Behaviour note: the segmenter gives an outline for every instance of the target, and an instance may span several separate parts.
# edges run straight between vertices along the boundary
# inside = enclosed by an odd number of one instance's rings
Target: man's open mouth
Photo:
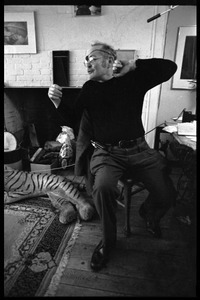
[[[88,74],[92,74],[93,72],[93,70],[87,70]]]

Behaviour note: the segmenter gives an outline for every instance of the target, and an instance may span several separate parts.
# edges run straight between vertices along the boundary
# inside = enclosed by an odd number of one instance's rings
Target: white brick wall
[[[21,86],[29,87],[34,86],[42,86],[46,87],[50,86],[53,82],[52,69],[52,51],[45,51],[40,53],[27,55],[13,54],[8,54],[4,56],[4,81],[6,86],[14,87]],[[69,86],[82,86],[85,81],[89,79],[85,68],[83,64],[83,59],[86,51],[76,50],[74,51],[70,51],[69,70]]]
[[[4,62],[5,60],[4,67],[4,75],[5,73],[4,80],[6,86],[42,86],[41,82],[44,80],[46,81],[48,86],[52,80],[52,74],[50,56],[46,51],[42,53],[38,53],[35,55],[22,55],[9,54],[5,55]],[[45,73],[45,77],[43,79],[42,66],[45,65],[46,70],[49,70]]]

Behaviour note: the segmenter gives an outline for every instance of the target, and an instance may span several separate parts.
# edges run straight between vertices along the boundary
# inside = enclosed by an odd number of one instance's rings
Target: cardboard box
[[[57,160],[55,161],[51,164],[50,165],[48,164],[42,164],[30,163],[30,165],[31,171],[35,172],[50,173],[50,174],[53,173],[51,174],[55,173],[55,170],[52,170],[57,167],[58,167],[58,165]]]
[[[53,169],[58,167],[58,160],[56,159],[51,162],[51,164],[47,164],[37,163],[38,158],[39,156],[42,157],[42,156],[45,152],[45,150],[41,148],[39,148],[33,155],[30,160],[30,170],[33,172],[38,172],[47,173],[52,174],[50,173],[55,173],[56,170],[53,170]]]

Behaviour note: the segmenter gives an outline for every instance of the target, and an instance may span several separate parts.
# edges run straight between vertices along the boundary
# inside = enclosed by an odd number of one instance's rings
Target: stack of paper
[[[197,137],[196,136],[192,136],[190,135],[185,137],[189,138],[191,141],[196,142],[197,142]]]
[[[166,126],[163,128],[163,130],[170,133],[177,132],[177,123],[176,125],[172,125]]]
[[[194,122],[190,122],[178,123],[177,126],[177,130],[179,135],[194,136],[196,136],[196,121],[192,121]]]

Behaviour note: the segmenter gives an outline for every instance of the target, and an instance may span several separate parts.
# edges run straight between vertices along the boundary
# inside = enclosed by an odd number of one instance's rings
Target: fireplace
[[[17,87],[15,88],[5,88],[4,97],[4,125],[6,130],[12,132],[16,137],[19,143],[27,144],[29,140],[25,141],[29,135],[31,129],[35,128],[35,130],[40,147],[43,147],[46,141],[50,141],[55,140],[58,135],[61,131],[61,125],[67,125],[67,120],[65,124],[58,115],[54,106],[48,97],[48,88],[44,87],[38,88],[30,87],[22,88]],[[80,90],[80,88],[67,87],[69,88],[64,88],[63,95],[64,93],[63,101],[68,101],[69,105],[71,105],[77,96]]]
[[[48,97],[48,87],[37,88],[31,87],[22,88],[17,87],[15,88],[5,88],[4,93],[4,130],[12,133],[16,137],[18,144],[21,148],[21,153],[23,164],[23,169],[29,170],[29,159],[38,147],[43,148],[46,141],[55,141],[58,135],[61,131],[61,126],[65,125],[68,126],[67,121],[62,120],[58,114],[55,107]],[[76,98],[81,88],[68,87],[63,89],[63,101],[68,101],[70,106]]]

